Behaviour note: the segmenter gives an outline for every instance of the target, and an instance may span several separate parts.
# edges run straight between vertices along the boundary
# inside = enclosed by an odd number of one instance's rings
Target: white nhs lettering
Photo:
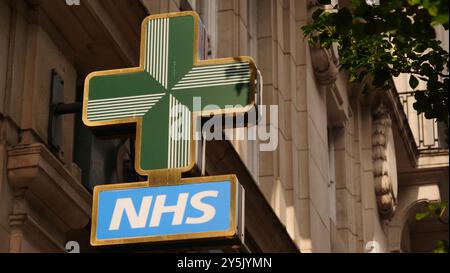
[[[151,204],[153,200],[153,196],[145,196],[143,198],[138,212],[137,213],[131,198],[123,198],[117,199],[114,209],[109,228],[110,231],[119,230],[124,212],[126,215],[132,229],[145,228],[150,212]],[[176,205],[170,206],[165,205],[167,195],[160,195],[156,196],[150,220],[149,227],[158,227],[163,213],[173,213],[172,225],[180,225],[182,224],[189,196],[189,193],[179,193]],[[190,205],[195,209],[203,212],[202,216],[196,218],[188,217],[186,219],[185,224],[202,224],[208,222],[213,219],[216,213],[216,209],[209,204],[202,202],[202,199],[206,197],[218,197],[218,191],[202,191],[192,196],[190,200]]]

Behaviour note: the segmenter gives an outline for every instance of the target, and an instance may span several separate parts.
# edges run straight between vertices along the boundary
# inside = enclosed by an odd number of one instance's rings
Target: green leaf
[[[439,240],[437,247],[433,252],[434,253],[449,253],[449,242],[446,240],[441,240],[440,242]]]
[[[439,11],[437,7],[436,6],[432,6],[428,8],[428,13],[429,11],[430,15],[434,17],[437,16]]]
[[[338,23],[337,13],[327,13],[327,15],[325,19],[325,23],[330,26],[335,27]]]
[[[413,6],[414,5],[419,5],[421,2],[421,0],[408,0],[408,3]]]
[[[436,24],[445,24],[449,22],[449,15],[447,14],[441,14],[433,18],[433,23]]]
[[[312,18],[315,22],[324,11],[324,9],[320,8],[319,8],[313,12],[312,17]]]
[[[365,23],[357,23],[353,25],[352,30],[352,34],[354,35],[355,39],[363,39],[365,36]]]
[[[422,220],[426,218],[430,217],[430,212],[424,212],[422,213],[416,213],[416,220]]]
[[[390,15],[386,18],[385,19],[386,28],[389,30],[393,30],[398,28],[399,24],[399,21],[397,16],[394,15],[396,14],[388,14]]]
[[[380,88],[384,87],[386,83],[392,76],[389,70],[383,67],[379,68],[377,68],[374,72],[373,84],[377,87],[381,87]]]
[[[373,35],[378,34],[382,31],[380,31],[381,27],[378,21],[374,20],[372,20],[366,24],[365,33],[368,35]]]
[[[334,43],[338,44],[340,70],[347,70],[350,82],[360,83],[370,74],[373,78],[372,84],[378,88],[389,88],[390,79],[403,73],[415,75],[409,78],[409,85],[417,91],[421,81],[426,84],[426,92],[416,92],[416,101],[413,107],[420,113],[424,113],[426,118],[435,118],[439,121],[448,122],[448,94],[449,90],[448,83],[449,53],[442,48],[442,44],[436,40],[436,35],[433,25],[442,24],[446,30],[449,26],[448,19],[449,0],[381,0],[380,5],[376,6],[367,5],[366,0],[350,0],[351,4],[343,8],[339,9],[337,13],[318,10],[314,15],[315,20],[309,25],[302,28],[310,44],[317,44],[328,49]],[[364,92],[370,92],[366,87]],[[433,213],[439,213],[436,209]]]
[[[339,10],[336,16],[337,17],[335,22],[338,32],[344,33],[342,32],[347,31],[351,28],[351,26],[353,21],[353,17],[349,9],[345,7]]]
[[[414,90],[416,89],[419,84],[419,82],[417,78],[413,75],[411,75],[409,82],[410,87]]]

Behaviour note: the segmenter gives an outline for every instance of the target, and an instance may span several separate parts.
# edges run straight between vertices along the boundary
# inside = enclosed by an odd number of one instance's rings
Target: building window
[[[328,154],[329,158],[328,162],[329,162],[328,166],[329,172],[328,170],[329,176],[329,198],[330,214],[330,218],[333,223],[336,224],[336,176],[335,167],[336,169],[335,162],[335,140],[333,132],[333,129],[328,128]]]
[[[51,79],[50,102],[49,120],[48,133],[48,141],[49,147],[52,152],[57,158],[62,159],[62,154],[63,152],[61,148],[63,139],[63,129],[62,127],[63,123],[62,116],[59,116],[55,113],[57,105],[64,102],[64,81],[61,77],[55,70],[51,70]]]
[[[443,122],[438,122],[437,127],[438,125],[438,134],[439,148],[445,149],[449,149],[449,130],[447,124],[446,124]]]

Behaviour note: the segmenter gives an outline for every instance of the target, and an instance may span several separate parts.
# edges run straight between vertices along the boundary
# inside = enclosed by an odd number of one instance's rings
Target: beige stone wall
[[[0,146],[0,194],[0,249],[0,253],[10,252],[9,251],[10,230],[9,223],[9,214],[12,209],[12,204],[13,194],[12,190],[7,183],[6,170],[7,153],[6,149],[7,147],[4,141],[1,141]]]
[[[198,0],[189,2],[197,10],[210,33],[213,58],[248,55],[254,58],[264,78],[263,104],[280,106],[277,132],[279,144],[274,152],[259,152],[258,141],[236,140],[232,142],[255,179],[264,195],[302,252],[364,252],[366,244],[372,241],[377,243],[377,253],[393,250],[391,242],[400,242],[402,221],[390,228],[379,216],[374,188],[372,149],[372,105],[366,98],[357,94],[347,85],[345,73],[341,73],[330,83],[316,80],[316,61],[322,59],[306,43],[300,28],[308,22],[308,0]],[[24,0],[17,0],[13,6],[9,6],[10,1],[0,0],[0,252],[23,251],[27,252],[61,250],[63,238],[60,231],[55,231],[55,242],[47,240],[45,244],[19,228],[11,228],[11,215],[22,201],[8,179],[8,153],[19,144],[47,143],[51,69],[55,69],[65,82],[64,99],[67,104],[75,100],[76,70],[73,60],[69,60],[55,41],[55,35],[50,36],[41,26],[40,17],[25,4]],[[74,117],[68,115],[64,120],[62,152],[58,160],[40,148],[32,148],[51,165],[44,170],[49,177],[54,176],[55,185],[66,183],[68,188],[76,187],[76,180],[69,174],[73,151],[73,129]],[[180,0],[141,0],[151,14],[179,11],[182,6]],[[227,131],[235,135],[246,135],[246,128]],[[29,214],[48,219],[49,215],[40,215],[36,206]],[[45,220],[43,225],[50,231],[52,222]],[[23,164],[18,159],[13,166]]]
[[[259,168],[255,168],[252,160],[255,143],[246,141],[234,142],[235,146],[251,170],[259,169],[258,174],[252,173],[258,178],[261,189],[292,237],[298,244],[302,251],[330,251],[329,211],[327,183],[327,163],[326,108],[323,97],[319,93],[316,86],[306,86],[314,82],[312,73],[307,75],[307,50],[300,28],[306,21],[306,1],[282,1],[260,0],[256,3],[256,12],[251,1],[218,1],[217,6],[218,41],[217,46],[217,57],[225,57],[251,54],[251,49],[256,42],[256,54],[254,58],[264,78],[263,102],[267,105],[279,105],[278,135],[279,143],[276,152],[259,152]],[[255,40],[248,17],[255,11],[257,30]],[[308,147],[315,147],[314,152]]]
[[[375,200],[372,169],[371,114],[370,106],[363,106],[358,98],[351,99],[345,83],[345,75],[340,75],[336,84],[329,86],[320,86],[315,79],[309,48],[305,43],[300,27],[307,22],[307,1],[258,0],[256,4],[257,39],[250,30],[251,23],[248,18],[252,11],[252,1],[219,1],[214,1],[217,8],[217,33],[210,36],[217,37],[217,48],[211,49],[220,57],[244,55],[255,52],[250,50],[256,41],[256,62],[263,75],[264,81],[263,103],[267,105],[279,105],[278,135],[279,141],[278,149],[273,152],[259,152],[258,157],[259,167],[255,168],[252,160],[255,143],[247,141],[235,141],[234,145],[257,179],[262,191],[294,240],[303,252],[321,252],[340,251],[363,252],[365,243],[376,240],[384,244],[385,235],[377,213]],[[334,148],[336,189],[330,192],[329,154],[327,128],[332,130],[336,143]],[[336,89],[343,101],[341,114],[333,112],[331,104],[334,97],[329,94],[332,88]],[[209,15],[205,20],[208,26],[214,16]],[[333,115],[341,117],[330,120]],[[201,7],[204,1],[197,1]]]
[[[37,16],[28,11],[23,1],[17,1],[15,16],[2,0],[1,12],[6,14],[1,18],[8,21],[1,25],[0,34],[2,38],[1,47],[2,61],[0,65],[0,96],[2,102],[0,114],[10,119],[15,125],[21,129],[20,144],[27,144],[38,142],[47,142],[48,136],[48,127],[51,84],[51,70],[55,69],[64,81],[64,103],[75,102],[75,94],[76,74],[74,66],[66,59],[62,52],[39,25],[29,21],[37,20]],[[61,159],[66,163],[72,162],[74,116],[64,116],[63,121],[63,141],[61,149]]]
[[[8,117],[18,125],[20,125],[22,114],[18,106],[21,104],[23,94],[26,56],[25,56],[27,40],[27,24],[26,19],[21,11],[23,11],[27,8],[22,4],[18,3],[16,9],[20,10],[13,13],[2,0],[2,5],[3,13],[7,13],[4,20],[8,20],[2,26],[2,34],[5,35],[6,39],[2,39],[2,42],[7,45],[2,53],[4,57],[3,59],[2,66],[6,68],[4,76],[2,75],[4,85],[2,86],[3,100],[2,99],[3,107],[3,115]]]
[[[180,0],[140,0],[147,9],[150,14],[154,14],[172,12],[176,12],[180,10]]]
[[[87,191],[70,175],[68,169],[62,171],[66,167],[71,166],[73,158],[74,116],[63,116],[61,133],[62,144],[60,153],[53,155],[46,150],[45,155],[49,160],[42,158],[37,161],[30,155],[11,165],[11,150],[29,147],[37,143],[48,144],[48,128],[51,85],[51,72],[54,68],[64,81],[64,103],[75,102],[76,82],[76,72],[73,63],[69,62],[60,49],[41,26],[42,14],[30,8],[24,0],[17,1],[0,1],[0,147],[0,252],[24,252],[63,251],[66,230],[70,225],[54,217],[55,209],[42,204],[48,201],[40,193],[42,182],[37,182],[42,177],[40,171],[49,172],[43,181],[54,181],[62,191],[76,188],[85,198],[89,198]],[[21,167],[30,165],[28,174],[18,180],[21,186],[17,187],[11,176],[11,168],[23,175]],[[76,198],[76,194],[69,197],[60,195],[61,200],[50,200],[51,203],[61,201],[60,206],[67,210],[65,215],[70,215],[73,211],[67,207],[72,198]],[[71,218],[86,223],[86,214]],[[47,188],[49,196],[59,190]],[[87,204],[84,199],[82,207],[85,214],[89,208],[83,206]],[[67,176],[59,177],[61,171]],[[66,186],[67,178],[71,183]],[[38,164],[31,168],[34,163]]]
[[[31,25],[29,29],[29,39],[27,51],[27,65],[23,103],[22,124],[23,130],[30,130],[45,142],[48,138],[49,105],[50,99],[51,84],[50,77],[53,68],[64,81],[64,103],[70,103],[75,102],[76,79],[77,75],[72,63],[69,62],[43,29],[36,25]],[[64,162],[68,164],[72,162],[73,155],[73,139],[74,115],[67,115],[62,117],[63,131],[61,151],[60,155]],[[35,142],[37,140],[25,133],[21,143],[26,144]]]
[[[5,38],[0,40],[0,59],[2,60],[0,63],[0,113],[4,113],[5,103],[5,92],[6,82],[7,74],[6,76],[8,63],[6,60],[8,60],[9,36],[10,35],[9,31],[10,17],[11,16],[10,11],[6,6],[6,5],[2,0],[0,3],[0,36]]]
[[[20,51],[16,53],[11,53],[11,49],[16,42],[19,50],[25,51],[26,41],[26,22],[24,18],[11,10],[4,1],[0,1],[0,14],[1,19],[0,30],[0,120],[0,221],[0,252],[9,252],[10,238],[10,231],[9,214],[12,210],[13,200],[13,192],[7,181],[7,150],[9,146],[17,144],[19,140],[18,135],[18,127],[20,123],[21,114],[19,105],[22,99],[23,82],[24,64],[24,56],[21,56]],[[22,9],[25,7],[17,7]]]

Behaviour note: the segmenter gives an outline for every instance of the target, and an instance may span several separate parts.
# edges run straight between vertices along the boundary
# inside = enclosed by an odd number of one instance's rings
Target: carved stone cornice
[[[373,171],[376,199],[380,215],[384,218],[390,219],[394,214],[397,204],[397,198],[396,194],[398,185],[396,175],[390,172],[389,164],[395,164],[395,158],[390,158],[388,151],[388,145],[394,145],[394,143],[388,143],[394,139],[390,137],[389,131],[392,132],[392,121],[388,109],[384,103],[380,102],[373,112],[372,152],[373,166]]]
[[[335,83],[337,79],[339,71],[338,64],[338,55],[336,47],[333,46],[329,49],[322,48],[317,45],[310,45],[310,53],[311,61],[315,77],[318,84],[322,86],[330,85]],[[309,0],[307,4],[308,12],[308,23],[312,23],[312,14],[315,10],[322,6],[317,2],[319,1]]]
[[[315,77],[319,85],[330,85],[336,82],[339,71],[337,64],[338,64],[336,54],[332,48],[328,49],[320,48],[316,46],[310,46],[310,50],[312,65]]]
[[[16,146],[8,150],[8,158],[7,167],[8,181],[14,191],[13,211],[10,215],[10,225],[14,234],[10,241],[10,251],[15,252],[21,252],[24,237],[31,241],[36,236],[42,236],[42,247],[48,251],[63,251],[66,233],[71,230],[84,228],[89,223],[91,211],[91,195],[69,172],[60,161],[54,157],[48,149],[42,144]]]

